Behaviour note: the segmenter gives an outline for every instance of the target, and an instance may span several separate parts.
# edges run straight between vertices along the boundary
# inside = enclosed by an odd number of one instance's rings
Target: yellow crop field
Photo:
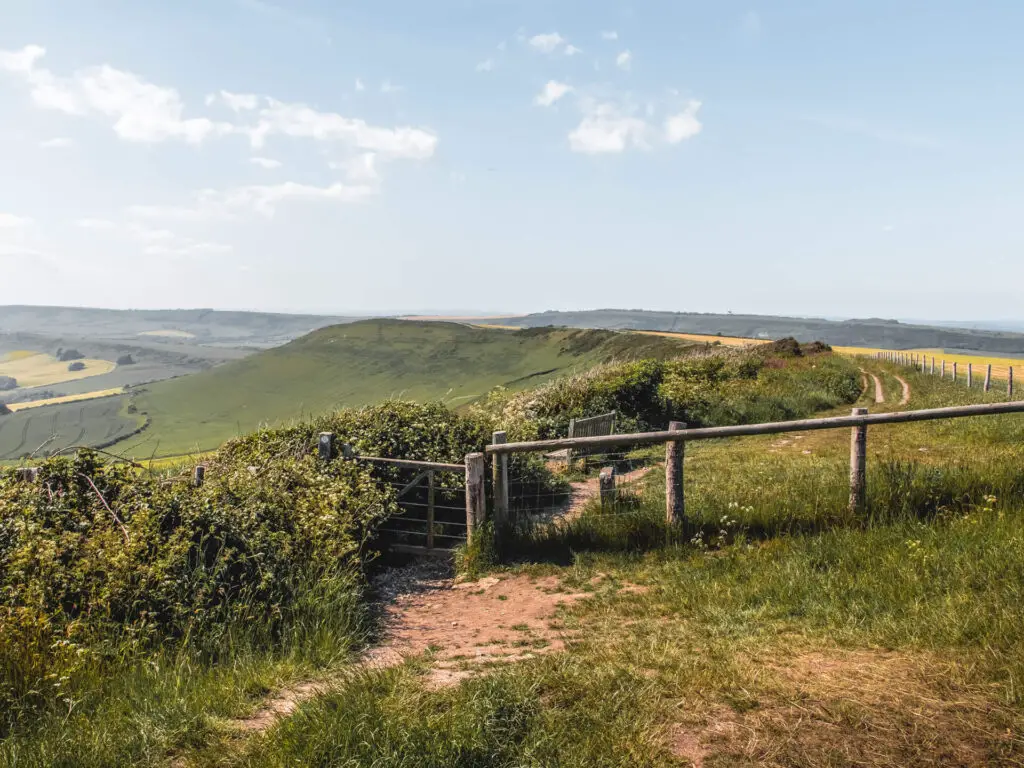
[[[86,368],[80,371],[68,371],[69,362],[63,362],[50,355],[41,353],[34,353],[10,359],[11,355],[0,361],[0,375],[9,376],[16,379],[19,387],[46,386],[108,373],[117,366],[114,362],[95,359],[83,359],[75,362],[82,362]],[[17,356],[22,353],[12,353]]]
[[[935,359],[936,370],[940,370],[942,361],[946,362],[947,372],[951,372],[951,366],[956,363],[960,374],[965,375],[969,365],[973,365],[974,376],[983,376],[988,365],[992,365],[992,375],[994,379],[1005,380],[1009,378],[1009,369],[1013,367],[1016,379],[1024,374],[1024,358],[1008,358],[993,356],[975,355],[952,353],[939,349],[911,349],[898,351],[904,354],[923,356],[930,370],[931,360]],[[834,351],[845,355],[873,357],[880,352],[891,352],[894,350],[885,350],[878,348],[846,347],[835,347]]]
[[[732,337],[703,334],[695,334],[676,332],[644,331],[635,331],[635,333],[641,334],[683,339],[697,342],[710,343],[710,344],[719,343],[725,346],[745,346],[769,343],[770,340],[739,337]]]
[[[37,352],[29,350],[16,350],[0,356],[0,363],[10,361],[15,361],[34,356]]]
[[[109,389],[39,400],[14,403],[8,405],[9,410],[13,412],[21,411],[50,405],[54,405],[94,399],[122,394],[124,390],[120,388]]]
[[[137,335],[146,336],[164,337],[189,339],[195,338],[195,334],[179,330],[169,329],[165,330],[158,330],[141,332]]]

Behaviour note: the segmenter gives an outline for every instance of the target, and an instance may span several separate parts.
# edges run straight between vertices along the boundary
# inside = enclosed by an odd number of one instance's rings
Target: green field
[[[346,406],[362,406],[395,396],[420,402],[442,400],[454,407],[469,403],[495,386],[528,387],[561,374],[612,359],[673,356],[686,348],[687,343],[656,337],[625,336],[614,332],[540,328],[522,331],[477,328],[453,323],[374,320],[321,329],[288,344],[202,373],[151,385],[134,398],[139,411],[149,416],[153,424],[142,437],[118,445],[126,453],[177,455],[214,448],[228,438],[249,432],[263,424],[274,424]]]
[[[127,397],[108,397],[91,401],[39,407],[0,417],[0,460],[14,460],[38,451],[37,455],[43,455],[72,446],[90,445],[95,447],[134,433],[143,422],[144,417],[126,412]]]

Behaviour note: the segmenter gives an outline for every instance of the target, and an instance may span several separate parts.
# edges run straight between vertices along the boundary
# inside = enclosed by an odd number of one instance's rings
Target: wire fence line
[[[948,361],[940,356],[917,353],[891,351],[875,353],[874,359],[914,369],[924,374],[939,376],[944,379],[948,377],[955,383],[963,382],[969,387],[979,386],[986,392],[992,391],[998,381],[1004,381],[1008,400],[1013,400],[1015,393],[1015,366],[979,362],[977,366],[971,361],[964,363],[957,360]]]

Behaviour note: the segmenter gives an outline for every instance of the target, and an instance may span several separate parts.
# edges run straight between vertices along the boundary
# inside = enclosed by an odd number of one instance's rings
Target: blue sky
[[[0,0],[0,302],[125,307],[196,307],[353,312],[440,310],[522,311],[602,307],[945,319],[1021,319],[1024,268],[1024,4],[1017,2],[610,2],[606,0],[177,0]]]

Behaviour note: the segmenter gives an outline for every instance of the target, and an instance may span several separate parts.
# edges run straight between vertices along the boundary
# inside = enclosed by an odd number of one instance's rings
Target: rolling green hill
[[[194,375],[151,385],[134,396],[139,412],[150,417],[152,426],[142,435],[119,444],[118,450],[139,454],[174,455],[210,449],[229,438],[259,427],[344,406],[359,406],[397,397],[419,401],[442,400],[455,407],[469,402],[499,384],[520,389],[561,374],[613,359],[675,356],[687,345],[674,339],[622,334],[607,331],[540,328],[515,331],[479,328],[453,323],[372,320],[320,329],[286,345]]]

